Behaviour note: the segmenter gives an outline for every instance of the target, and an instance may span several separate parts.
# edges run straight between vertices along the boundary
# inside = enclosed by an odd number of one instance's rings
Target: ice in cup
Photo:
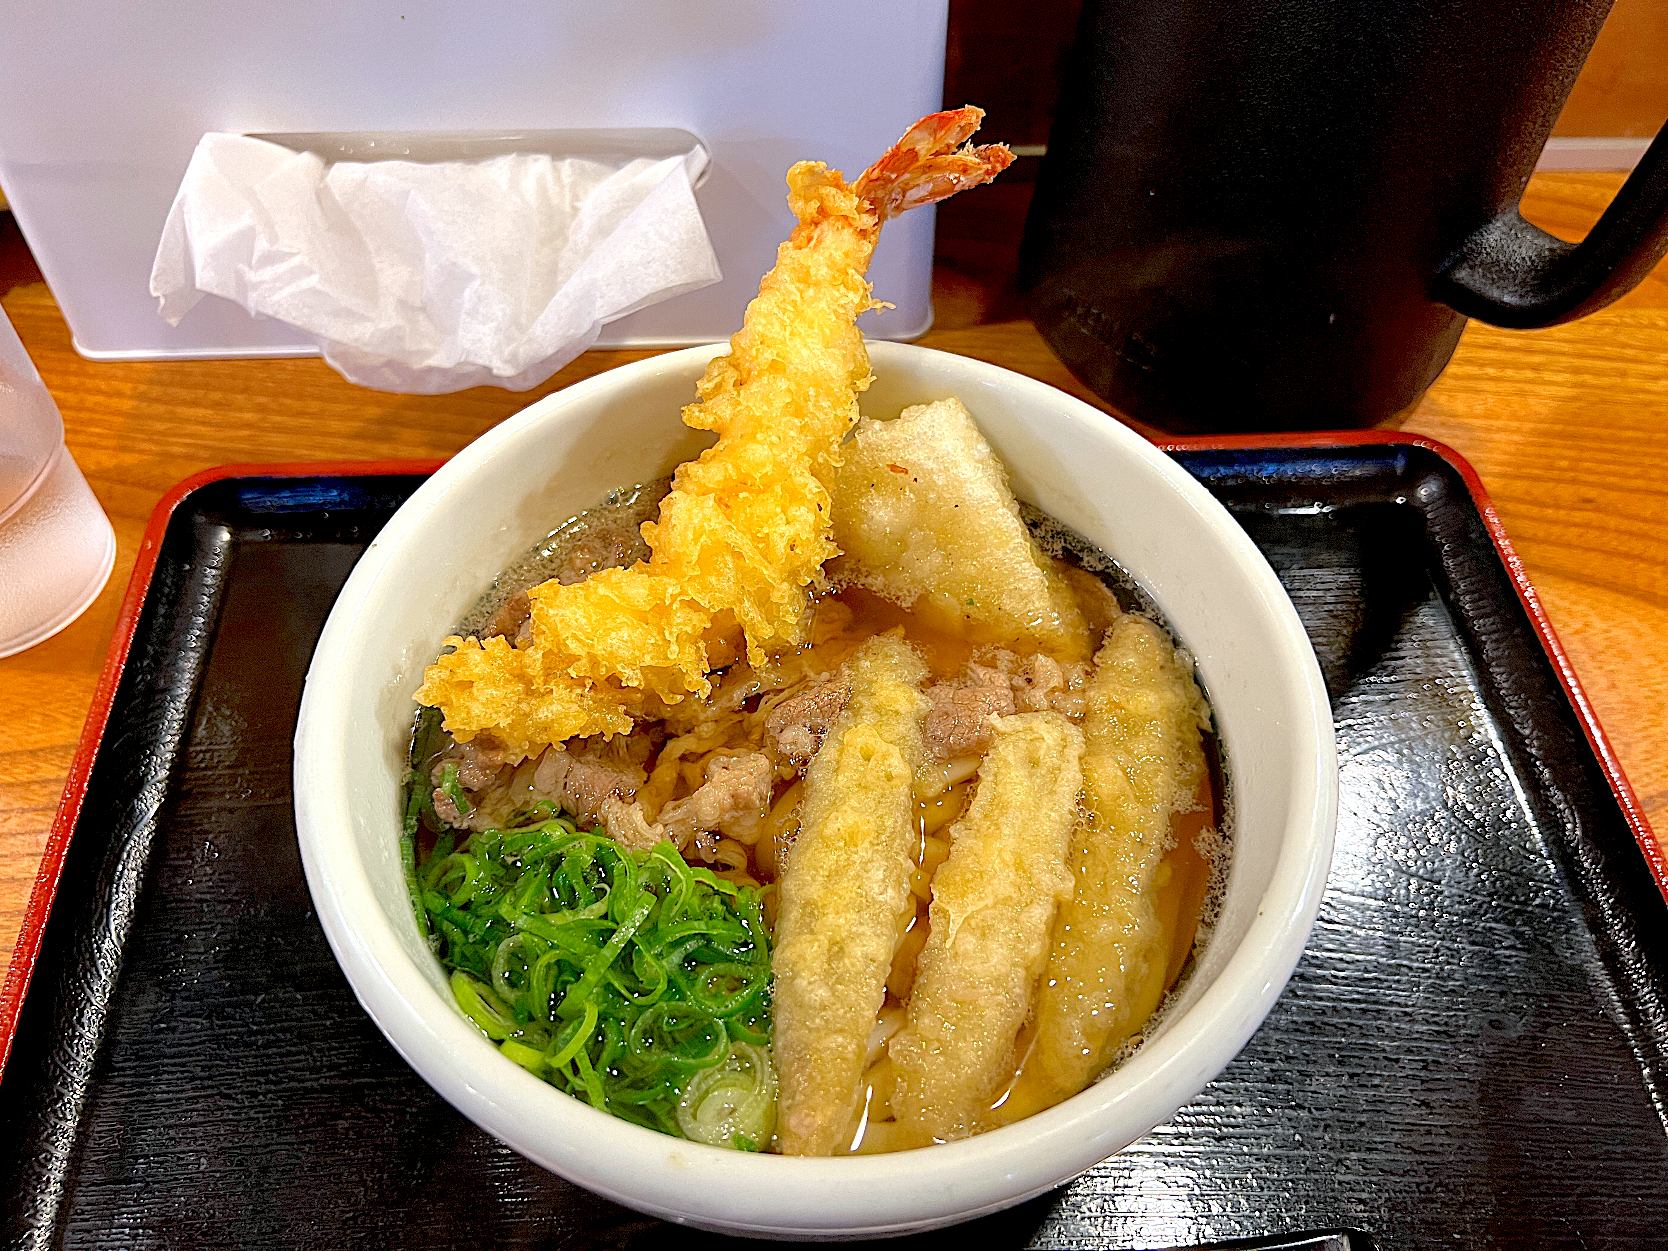
[[[9,321],[0,312],[0,657],[12,655],[53,635],[78,617],[100,593],[111,572],[116,549],[111,524],[64,444],[62,417]]]

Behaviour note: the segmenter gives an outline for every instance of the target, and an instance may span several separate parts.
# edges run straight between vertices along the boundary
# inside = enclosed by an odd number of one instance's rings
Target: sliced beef
[[[443,789],[436,787],[431,796],[436,815],[449,826],[462,828],[466,823],[464,814],[460,813],[453,800]]]
[[[459,828],[484,828],[477,797],[488,792],[508,776],[510,762],[504,753],[482,740],[465,743],[452,742],[435,760],[430,771],[431,781],[435,784],[432,799],[436,815],[447,824]],[[456,767],[456,778],[460,787],[472,797],[470,813],[460,812],[455,801],[439,786],[449,765]]]
[[[619,754],[582,745],[573,750],[560,746],[551,746],[540,758],[533,777],[533,789],[536,794],[555,803],[564,811],[592,823],[602,822],[605,802],[611,798],[630,801],[647,778],[642,764]]]
[[[575,584],[602,570],[628,566],[649,555],[649,550],[636,526],[624,524],[591,526],[569,552],[557,574],[558,581],[564,585]]]
[[[503,751],[484,741],[478,740],[465,743],[453,742],[438,757],[431,769],[431,778],[438,785],[448,764],[457,765],[457,781],[467,791],[477,791],[485,789],[494,783],[505,766],[512,763]]]
[[[515,594],[494,613],[480,634],[484,638],[500,636],[517,642],[522,632],[530,626],[531,612],[530,599],[525,589]]]
[[[704,781],[690,795],[664,805],[657,821],[648,821],[641,802],[610,795],[603,800],[599,816],[609,836],[628,849],[648,849],[663,840],[671,840],[681,851],[711,861],[720,833],[733,834],[762,820],[768,811],[773,792],[775,769],[769,758],[758,752],[734,756],[714,757],[707,762]]]
[[[1081,719],[1086,710],[1085,688],[1092,667],[1084,663],[1061,663],[1046,655],[1040,653],[1031,657],[1020,671],[1009,678],[1014,690],[1016,708],[1020,711],[1056,711],[1074,719]]]
[[[850,696],[850,683],[846,677],[836,677],[812,684],[778,704],[767,716],[765,722],[766,741],[777,754],[799,768],[804,768],[819,748],[828,730],[843,711]]]
[[[667,803],[659,813],[659,823],[667,837],[682,849],[693,842],[703,859],[710,859],[716,840],[715,833],[731,833],[735,828],[760,821],[770,808],[775,778],[775,767],[763,753],[751,752],[733,756],[714,756],[707,761],[704,781],[687,797]]]
[[[633,850],[649,850],[665,837],[664,826],[649,822],[645,816],[641,802],[633,800],[629,802],[611,794],[603,801],[601,816],[607,835],[621,846]]]
[[[929,757],[939,760],[982,754],[990,743],[988,717],[1008,715],[1015,711],[1015,696],[1009,677],[1000,670],[970,662],[963,675],[954,681],[936,683],[924,690],[931,703],[924,729],[926,750]]]

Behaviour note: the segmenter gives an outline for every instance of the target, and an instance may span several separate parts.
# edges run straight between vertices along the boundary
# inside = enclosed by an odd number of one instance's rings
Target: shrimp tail
[[[1015,159],[1006,145],[961,146],[979,127],[985,112],[977,107],[966,106],[926,116],[909,128],[897,143],[859,177],[853,189],[868,202],[882,222],[907,210],[932,203],[991,180]]]

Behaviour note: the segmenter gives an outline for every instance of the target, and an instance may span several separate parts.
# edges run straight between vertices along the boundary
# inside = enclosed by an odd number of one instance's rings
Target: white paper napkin
[[[701,147],[685,155],[610,164],[588,159],[515,154],[468,162],[325,162],[318,156],[240,135],[209,133],[199,142],[163,229],[149,285],[164,318],[175,325],[205,292],[231,299],[252,313],[282,320],[317,338],[326,360],[352,382],[392,392],[443,393],[485,384],[523,391],[540,383],[594,342],[604,324],[661,300],[716,282],[722,276],[691,188],[707,159]]]

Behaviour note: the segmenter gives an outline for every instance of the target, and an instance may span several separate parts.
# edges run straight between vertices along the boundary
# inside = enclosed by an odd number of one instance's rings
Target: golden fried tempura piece
[[[992,1101],[1013,1074],[1016,1038],[1031,1010],[1040,974],[1047,960],[1054,917],[1074,886],[1067,864],[1082,778],[1083,732],[1058,712],[1037,712],[997,718],[969,811],[950,828],[951,854],[933,878],[929,934],[909,1001],[906,1024],[888,1046],[897,1081],[891,1104],[900,1128],[900,1145],[919,1146],[966,1137],[982,1129]]]
[[[909,885],[914,828],[913,778],[923,759],[923,722],[929,704],[918,688],[927,671],[923,662],[899,637],[882,635],[865,643],[847,665],[852,688],[849,703],[807,768],[798,835],[780,880],[774,956],[774,1052],[780,1080],[778,1149],[788,1155],[828,1155],[846,1146],[858,1107],[869,1037],[882,1002],[904,911],[913,908]]]
[[[1083,768],[1088,817],[1074,832],[1071,858],[1074,892],[1056,916],[1050,957],[1038,998],[1036,1038],[1023,1075],[998,1116],[1005,1123],[1072,1096],[1094,1079],[1155,1009],[1163,993],[1169,953],[1154,905],[1156,872],[1171,843],[1171,815],[1193,804],[1206,767],[1200,735],[1207,709],[1185,657],[1178,654],[1162,630],[1141,615],[1125,615],[1112,625],[1088,685]]]
[[[1022,520],[1004,470],[960,400],[954,398],[908,408],[894,421],[861,420],[834,483],[834,537],[850,565],[842,576],[920,613],[941,628],[980,643],[992,643],[1020,652],[1044,650],[1063,660],[1086,661],[1093,650],[1087,626],[1065,579],[1043,555]]]
[[[755,664],[770,649],[798,642],[808,589],[836,550],[830,538],[828,479],[837,462],[839,445],[857,416],[856,395],[869,381],[869,362],[854,319],[873,304],[865,275],[883,219],[990,179],[1013,159],[1005,148],[956,149],[977,128],[982,112],[969,108],[925,117],[852,187],[821,163],[799,162],[788,172],[789,202],[798,220],[725,356],[712,360],[698,386],[700,401],[683,410],[686,425],[719,433],[718,443],[679,469],[656,522],[642,528],[652,556],[629,568],[603,571],[574,586],[550,582],[532,589],[532,640],[526,648],[486,648],[477,639],[447,639],[453,650],[427,669],[417,700],[443,708],[446,728],[461,742],[485,732],[512,756],[527,755],[572,736],[624,732],[650,696],[660,706],[708,691],[709,644],[741,634]]]

